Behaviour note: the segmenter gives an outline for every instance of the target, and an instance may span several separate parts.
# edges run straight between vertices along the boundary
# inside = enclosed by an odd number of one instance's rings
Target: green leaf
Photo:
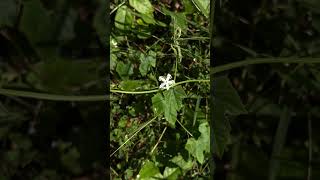
[[[177,180],[179,176],[181,173],[180,169],[177,167],[166,167],[163,174],[163,178],[167,179],[168,180]]]
[[[198,10],[199,9],[203,14],[204,15],[208,18],[209,17],[210,9],[210,0],[193,0],[194,3]]]
[[[172,162],[179,166],[182,170],[187,171],[191,169],[192,169],[193,164],[191,159],[189,157],[188,161],[185,161],[181,155],[179,154],[180,155],[176,156],[170,160]]]
[[[120,88],[124,90],[136,90],[142,87],[142,86],[145,82],[146,81],[138,80],[124,80],[126,81],[122,81],[120,84]]]
[[[242,103],[240,98],[237,92],[233,87],[231,83],[227,77],[217,77],[216,79],[215,77],[214,84],[215,98],[221,102],[225,108],[231,115],[235,115],[246,114],[247,112],[243,104]]]
[[[162,8],[162,10],[164,13],[165,14],[171,16],[172,21],[175,26],[179,27],[182,31],[186,32],[187,28],[188,29],[186,16],[185,13],[175,13],[170,11],[165,8]]]
[[[141,75],[145,76],[149,71],[151,67],[155,67],[156,63],[156,52],[152,51],[149,51],[148,55],[146,57],[145,54],[141,53],[140,55],[140,59],[141,63],[139,67],[139,68]]]
[[[116,14],[115,17],[115,27],[121,30],[126,30],[130,29],[133,23],[134,18],[128,7],[124,5],[125,6],[122,6],[118,9]]]
[[[154,10],[153,6],[152,5],[149,0],[129,0],[129,2],[130,6],[131,6],[140,13],[143,14],[152,14]]]
[[[205,152],[209,153],[210,151],[210,130],[209,125],[207,122],[205,123],[200,124],[199,129],[199,130],[201,134],[201,135],[198,139],[198,141],[203,148],[204,152]]]
[[[0,28],[2,28],[4,26],[13,26],[18,14],[18,12],[17,1],[9,0],[1,0],[0,3],[0,10],[1,8],[0,15]]]
[[[163,93],[164,95],[164,99],[165,107],[164,114],[165,118],[169,123],[172,127],[175,127],[175,123],[177,119],[177,111],[179,111],[181,109],[182,105],[182,100],[186,95],[182,87],[181,86],[177,86],[177,87],[169,89]]]
[[[155,24],[156,22],[154,18],[153,14],[141,14],[140,16],[143,20],[145,22],[148,24]]]
[[[139,173],[139,176],[141,180],[152,180],[156,178],[157,177],[162,177],[162,176],[158,168],[153,162],[149,161],[146,161]]]
[[[153,109],[154,113],[157,114],[164,113],[164,118],[165,116],[166,121],[168,121],[170,126],[175,127],[175,123],[177,119],[177,111],[181,110],[182,104],[182,100],[186,95],[182,87],[181,86],[177,86],[175,87],[170,89],[162,93],[165,95],[163,97],[161,93],[157,93],[152,99]]]
[[[199,129],[200,133],[201,131],[201,135],[197,140],[194,138],[189,138],[185,146],[185,148],[192,156],[196,158],[199,163],[203,164],[204,162],[205,153],[209,153],[210,151],[210,133],[209,124],[207,122],[200,124]]]
[[[194,7],[191,1],[189,0],[182,0],[184,7],[184,11],[186,14],[190,14],[193,13],[194,9]]]
[[[126,64],[121,61],[119,62],[118,63],[116,69],[117,73],[119,74],[122,79],[128,79],[130,75],[134,74],[133,73],[133,66],[131,62],[130,64],[130,62]]]
[[[156,95],[152,97],[152,107],[155,114],[158,115],[161,113],[163,113],[165,109],[165,104],[164,99],[161,93],[157,93]]]

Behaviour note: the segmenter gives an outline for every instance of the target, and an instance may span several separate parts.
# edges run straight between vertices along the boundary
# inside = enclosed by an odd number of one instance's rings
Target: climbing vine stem
[[[19,90],[0,88],[0,95],[11,96],[15,96],[29,98],[57,101],[103,101],[110,100],[108,95],[84,95],[80,96],[72,95],[65,95],[51,94],[34,92]],[[211,74],[216,74],[225,71],[249,65],[258,64],[286,63],[291,64],[291,63],[302,64],[307,64],[320,63],[320,58],[307,58],[309,57],[301,58],[297,58],[290,57],[286,58],[259,58],[241,61],[236,62],[218,66],[211,69]],[[142,94],[155,93],[162,90],[158,89],[147,90],[145,91],[127,91],[115,89],[110,89],[111,94],[112,93],[135,94]],[[200,83],[205,82],[211,82],[207,79],[195,79],[191,80],[181,81],[174,84],[171,87],[187,83],[196,82]]]

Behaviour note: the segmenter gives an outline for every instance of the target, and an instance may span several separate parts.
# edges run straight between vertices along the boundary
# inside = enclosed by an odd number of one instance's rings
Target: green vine
[[[61,101],[102,101],[109,100],[109,95],[89,95],[85,96],[67,95],[51,94],[43,93],[39,93],[27,91],[0,88],[0,95],[11,96],[15,96],[27,98],[31,98],[44,100]],[[309,64],[320,63],[320,58],[299,58],[293,59],[289,57],[287,58],[259,58],[241,61],[236,62],[227,64],[226,65],[222,65],[212,68],[211,74],[215,74],[229,70],[249,65],[260,64],[286,63],[291,64],[289,63],[304,64]],[[159,89],[155,89],[143,91],[126,91],[115,89],[110,89],[111,94],[112,93],[135,94],[142,94],[155,93],[161,90]],[[170,87],[173,87],[182,84],[194,82],[211,82],[207,79],[196,79],[194,80],[188,80],[175,83]]]

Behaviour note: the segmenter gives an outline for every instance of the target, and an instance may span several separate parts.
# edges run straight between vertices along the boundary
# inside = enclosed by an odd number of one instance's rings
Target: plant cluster
[[[111,5],[111,16],[113,27],[110,41],[111,47],[111,91],[112,95],[110,131],[111,149],[111,176],[115,179],[148,179],[157,178],[168,179],[209,177],[209,168],[208,159],[210,150],[209,145],[210,134],[209,121],[209,54],[209,1],[168,1],[131,0],[127,1],[114,1]]]

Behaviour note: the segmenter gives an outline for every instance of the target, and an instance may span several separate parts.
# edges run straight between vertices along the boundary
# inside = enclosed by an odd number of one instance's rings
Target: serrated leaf
[[[128,7],[124,5],[125,6],[122,6],[118,9],[116,14],[115,17],[115,27],[121,30],[126,30],[130,29],[134,19],[132,13],[130,12]]]
[[[139,179],[144,180],[152,180],[158,178],[156,177],[161,178],[162,176],[158,168],[153,162],[149,161],[145,162],[145,163],[141,169],[139,173]]]
[[[214,90],[215,94],[214,97],[222,103],[225,108],[231,115],[235,115],[246,114],[247,112],[243,104],[242,103],[240,98],[237,92],[234,88],[231,83],[227,77],[216,77],[214,81]]]
[[[182,100],[185,95],[186,95],[184,91],[181,86],[177,86],[177,87],[169,89],[163,93],[164,95],[164,101],[165,105],[164,110],[164,114],[165,118],[169,123],[172,127],[175,127],[175,123],[177,119],[177,111],[179,111],[181,109],[182,105]]]
[[[189,138],[185,146],[185,148],[192,156],[196,158],[199,163],[203,164],[204,162],[204,155],[207,151],[208,154],[210,151],[210,131],[208,123],[207,122],[205,123],[200,124],[199,129],[200,133],[201,131],[201,135],[197,140],[194,138]]]

